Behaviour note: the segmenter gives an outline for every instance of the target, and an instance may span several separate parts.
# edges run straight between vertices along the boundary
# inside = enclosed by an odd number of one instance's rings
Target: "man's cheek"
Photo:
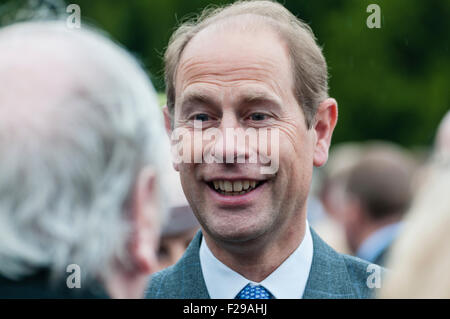
[[[189,130],[180,126],[179,128],[174,129],[172,133],[170,138],[171,142],[171,150],[172,160],[175,165],[194,163],[194,134]]]
[[[262,165],[260,169],[260,173],[264,175],[274,175],[278,172],[280,161],[280,132],[278,128],[274,128],[260,133],[258,137],[258,147],[259,161]]]

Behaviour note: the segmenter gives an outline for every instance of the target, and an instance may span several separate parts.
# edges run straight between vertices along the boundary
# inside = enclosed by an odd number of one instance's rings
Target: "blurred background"
[[[415,192],[426,179],[430,155],[434,152],[435,142],[439,124],[450,107],[450,63],[449,54],[450,0],[320,0],[279,0],[283,5],[311,26],[328,62],[330,95],[338,101],[339,115],[328,164],[316,172],[308,212],[310,222],[324,239],[339,251],[358,255],[374,262],[383,264],[384,253],[396,236],[397,230]],[[65,11],[68,4],[78,4],[81,10],[81,23],[93,25],[105,31],[138,58],[148,73],[164,104],[163,54],[171,34],[181,22],[198,14],[205,7],[230,3],[230,0],[132,0],[128,1],[50,0],[0,0],[0,27],[22,20],[71,15]],[[197,227],[187,204],[183,198],[184,203],[177,205],[178,212],[170,223],[178,233],[171,229],[164,230],[160,254],[165,258],[162,268],[176,261],[180,255],[178,247],[185,248]],[[381,28],[368,28],[366,21],[371,13],[366,10],[370,4],[378,4],[381,10]],[[178,245],[171,244],[177,235]],[[178,229],[178,224],[186,227]]]
[[[423,1],[419,0],[323,0],[319,1],[303,0],[280,0],[287,8],[311,26],[323,48],[330,72],[330,95],[336,98],[339,104],[339,121],[333,139],[333,143],[374,139],[388,140],[410,148],[428,147],[433,141],[436,127],[450,105],[450,91],[448,87],[450,76],[449,42],[450,18],[450,1],[444,0]],[[65,13],[66,4],[73,3],[80,5],[82,23],[90,23],[103,29],[140,59],[151,76],[153,83],[160,92],[164,91],[162,56],[170,36],[177,24],[208,6],[229,3],[225,0],[133,0],[127,1],[85,0],[57,1],[0,0],[1,25],[39,14],[36,10],[23,10],[48,4],[49,9]],[[365,11],[370,3],[377,3],[381,9],[381,29],[368,29],[366,19],[370,14]]]

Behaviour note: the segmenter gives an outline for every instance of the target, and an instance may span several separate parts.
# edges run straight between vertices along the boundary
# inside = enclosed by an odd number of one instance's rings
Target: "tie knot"
[[[267,289],[260,285],[256,285],[249,283],[238,293],[235,299],[274,299],[274,297]]]

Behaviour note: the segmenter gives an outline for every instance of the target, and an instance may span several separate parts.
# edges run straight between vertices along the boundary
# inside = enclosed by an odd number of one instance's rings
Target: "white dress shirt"
[[[274,271],[260,283],[256,283],[247,279],[224,264],[215,257],[206,244],[205,240],[202,240],[199,253],[202,272],[206,285],[209,294],[212,299],[234,299],[239,292],[249,283],[251,283],[264,286],[276,299],[298,299],[302,298],[310,271],[313,255],[313,243],[308,223],[306,223],[306,228],[305,235],[301,243],[295,251]]]

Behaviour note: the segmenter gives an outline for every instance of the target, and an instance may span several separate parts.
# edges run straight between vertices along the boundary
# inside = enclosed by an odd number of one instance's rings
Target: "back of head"
[[[347,191],[349,195],[358,200],[363,209],[368,215],[369,218],[375,221],[396,216],[400,217],[408,207],[411,199],[411,183],[415,165],[406,152],[397,146],[385,143],[373,143],[366,146],[358,161],[348,172],[347,185]]]
[[[154,90],[145,73],[127,52],[98,32],[85,26],[81,29],[70,29],[61,21],[19,23],[0,29],[0,128],[0,263],[0,275],[12,278],[20,278],[43,268],[49,269],[55,277],[63,275],[68,264],[77,263],[88,277],[108,276],[113,261],[127,263],[130,228],[128,212],[129,198],[138,173],[145,165],[152,165],[158,172],[166,160],[166,150],[160,141],[164,138],[161,115]]]

